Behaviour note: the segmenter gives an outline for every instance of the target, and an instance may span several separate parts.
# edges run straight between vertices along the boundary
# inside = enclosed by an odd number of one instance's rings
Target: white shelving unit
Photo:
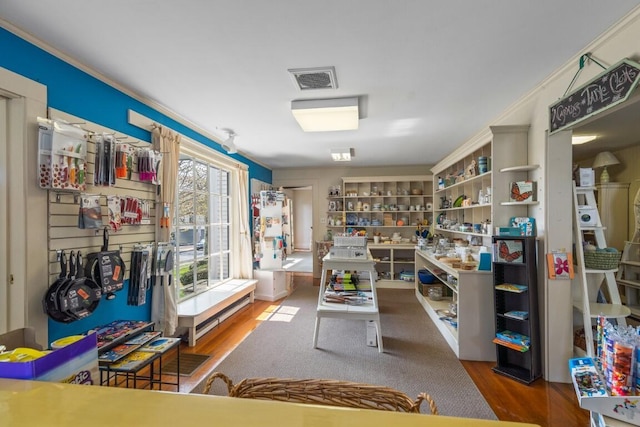
[[[493,278],[490,271],[463,270],[454,269],[448,264],[440,262],[431,255],[418,249],[415,253],[415,270],[427,269],[445,286],[451,290],[452,297],[446,297],[439,301],[435,301],[422,295],[419,289],[419,279],[416,273],[415,288],[416,297],[458,358],[463,360],[496,361],[496,355],[495,346],[492,341],[494,336],[494,313]],[[449,311],[452,303],[457,304],[457,326],[454,327],[451,323],[441,320],[443,311]]]
[[[436,224],[436,232],[451,237],[480,237],[484,246],[491,245],[491,238],[494,226],[508,226],[511,217],[526,217],[530,206],[538,204],[536,194],[533,201],[517,202],[509,200],[510,184],[515,181],[527,181],[531,171],[538,169],[540,165],[529,165],[527,161],[528,157],[528,126],[491,126],[491,139],[484,144],[477,145],[453,159],[449,158],[434,166],[434,220]],[[486,172],[476,168],[481,156],[489,159],[488,168]],[[470,199],[467,206],[452,206],[460,197]],[[479,199],[482,190],[483,200]]]
[[[379,288],[414,289],[414,281],[407,282],[399,278],[402,272],[410,271],[414,272],[414,259],[415,245],[411,244],[369,244],[368,247],[372,255],[376,261],[376,270],[378,274],[378,279],[375,285]]]
[[[415,235],[419,223],[426,231],[433,220],[433,187],[431,175],[412,175],[406,176],[343,177],[341,185],[332,187],[332,193],[328,195],[327,228],[334,234],[341,233],[355,229],[366,231],[369,242],[369,249],[378,260],[376,267],[379,277],[377,284],[379,288],[390,288],[413,289],[413,282],[407,282],[400,279],[400,273],[413,269],[415,244],[410,242],[411,237]],[[374,233],[387,238],[386,243],[372,244]],[[394,233],[398,233],[402,240],[392,244],[390,240]]]

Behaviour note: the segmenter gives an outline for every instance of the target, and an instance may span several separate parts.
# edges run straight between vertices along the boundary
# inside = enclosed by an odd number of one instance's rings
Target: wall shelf
[[[500,172],[504,173],[505,172],[515,172],[530,171],[538,169],[540,166],[536,164],[532,164],[534,165],[526,165],[507,167],[500,169]]]
[[[503,206],[511,206],[530,205],[536,205],[540,203],[537,201],[528,201],[526,202],[500,202],[500,205]]]

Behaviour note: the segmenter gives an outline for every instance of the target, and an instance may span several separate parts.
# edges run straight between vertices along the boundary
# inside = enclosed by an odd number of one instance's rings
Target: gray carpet
[[[324,378],[369,383],[395,388],[415,399],[421,391],[430,394],[436,402],[441,415],[486,419],[497,419],[475,385],[415,298],[412,290],[382,289],[378,291],[384,347],[385,353],[379,354],[377,348],[365,345],[366,328],[365,321],[333,319],[322,319],[317,349],[312,349],[312,343],[318,287],[298,286],[295,292],[287,298],[269,320],[265,321],[213,370],[227,374],[235,383],[246,377]],[[210,394],[227,395],[227,390],[222,381],[215,381]],[[193,392],[201,392],[204,382],[194,388]],[[427,414],[428,408],[423,403],[421,410]]]

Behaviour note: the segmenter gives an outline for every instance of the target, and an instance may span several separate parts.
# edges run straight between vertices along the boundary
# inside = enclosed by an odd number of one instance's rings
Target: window
[[[178,169],[176,214],[174,218],[174,238],[177,250],[178,300],[183,300],[212,288],[230,278],[230,270],[232,243],[232,228],[230,211],[232,195],[230,189],[231,170],[200,157],[182,153],[179,160]]]

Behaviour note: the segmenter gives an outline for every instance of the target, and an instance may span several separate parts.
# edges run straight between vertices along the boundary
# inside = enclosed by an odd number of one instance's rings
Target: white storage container
[[[334,246],[330,248],[330,257],[333,258],[358,259],[367,259],[367,252],[366,248],[360,247],[336,247]]]
[[[334,239],[334,247],[366,247],[367,243],[367,239],[366,236],[334,236],[333,241]]]
[[[583,206],[578,206],[578,210],[580,222],[580,226],[596,226],[597,224],[598,213],[596,208],[586,205],[581,205]]]

